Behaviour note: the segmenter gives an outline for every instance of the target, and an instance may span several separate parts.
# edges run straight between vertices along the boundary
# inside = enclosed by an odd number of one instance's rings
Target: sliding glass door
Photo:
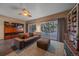
[[[41,24],[42,37],[48,38],[52,40],[56,40],[57,42],[58,38],[58,21],[56,19],[55,21],[51,21],[44,23]]]

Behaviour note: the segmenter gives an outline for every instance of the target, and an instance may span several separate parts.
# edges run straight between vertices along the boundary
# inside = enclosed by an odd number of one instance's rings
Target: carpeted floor
[[[14,51],[6,56],[63,56],[64,54],[64,44],[56,41],[51,40],[50,45],[48,51],[46,51],[42,49],[37,47],[37,43],[36,42],[29,46],[19,52],[18,51]]]

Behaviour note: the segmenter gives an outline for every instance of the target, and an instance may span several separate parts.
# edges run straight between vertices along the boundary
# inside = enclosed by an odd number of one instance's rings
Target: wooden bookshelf
[[[74,45],[75,47],[73,48],[78,49],[79,49],[78,44],[78,43],[77,39],[79,39],[79,38],[77,38],[77,33],[78,35],[79,29],[79,4],[76,4],[70,12],[68,13],[67,18],[67,26],[68,34],[70,39],[74,44],[72,46]],[[73,35],[72,36],[72,34],[73,34]]]
[[[16,28],[21,25],[23,28],[23,24],[15,23],[4,22],[4,39],[11,39],[19,36],[17,35],[20,33],[24,33],[24,30],[20,30],[19,28]]]

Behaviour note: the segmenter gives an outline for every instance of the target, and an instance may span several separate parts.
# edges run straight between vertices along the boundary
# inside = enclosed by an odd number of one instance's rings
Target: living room
[[[79,55],[79,51],[78,53],[79,48],[79,44],[77,43],[76,42],[74,38],[75,37],[77,36],[78,33],[75,34],[74,32],[77,32],[78,30],[78,28],[76,28],[76,29],[72,31],[73,32],[74,36],[74,37],[71,37],[73,35],[71,35],[72,33],[70,34],[69,34],[72,29],[74,29],[74,27],[78,27],[78,23],[75,23],[78,21],[73,21],[71,22],[75,22],[73,26],[70,26],[73,24],[68,23],[67,18],[70,22],[70,20],[69,16],[71,16],[76,13],[77,16],[72,16],[75,17],[78,19],[78,11],[79,5],[75,3],[47,3],[49,4],[45,3],[12,3],[14,4],[8,3],[10,4],[6,3],[2,3],[1,5],[0,3],[0,55],[7,56],[56,56]],[[67,25],[69,26],[67,30]],[[71,39],[71,41],[67,40],[70,39]],[[76,47],[72,47],[73,45]],[[75,12],[73,11],[76,10]],[[72,45],[72,46],[68,46],[71,45]],[[72,17],[71,19],[73,19]],[[70,36],[67,36],[68,35]]]

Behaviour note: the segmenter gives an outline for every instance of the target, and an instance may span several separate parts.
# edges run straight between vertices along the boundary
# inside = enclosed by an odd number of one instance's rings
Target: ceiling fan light
[[[21,10],[23,11],[18,15],[20,15],[32,17],[30,12],[26,9],[25,8]]]
[[[27,13],[23,13],[24,16],[28,16],[28,14]]]

